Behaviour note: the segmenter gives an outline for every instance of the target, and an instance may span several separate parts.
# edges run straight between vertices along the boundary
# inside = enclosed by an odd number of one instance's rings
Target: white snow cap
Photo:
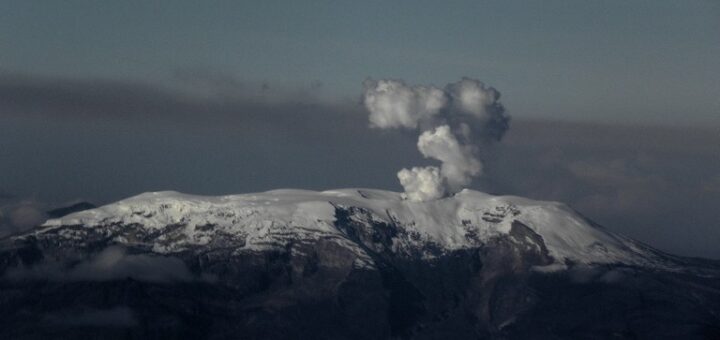
[[[503,106],[499,101],[500,92],[475,79],[463,78],[459,81],[447,85],[442,89],[432,86],[411,86],[400,80],[377,80],[369,79],[364,82],[364,92],[363,101],[369,114],[370,127],[383,129],[402,128],[421,131],[417,145],[423,156],[440,161],[441,167],[414,167],[410,169],[403,169],[397,174],[409,200],[422,201],[440,198],[447,194],[457,192],[471,183],[473,178],[482,174],[482,164],[478,154],[479,147],[500,140],[509,126],[509,119]]]
[[[422,249],[424,244],[431,243],[446,251],[475,248],[495,237],[510,234],[514,223],[519,222],[541,236],[550,256],[554,259],[553,264],[538,270],[549,271],[566,268],[567,263],[587,264],[624,263],[630,265],[670,268],[672,264],[644,245],[594,226],[567,206],[556,202],[542,202],[514,196],[495,196],[472,190],[463,190],[449,198],[431,200],[442,187],[431,185],[438,181],[440,171],[436,166],[400,171],[418,187],[403,195],[393,192],[361,188],[339,189],[321,192],[285,189],[259,193],[211,197],[168,192],[146,193],[98,208],[75,213],[45,222],[44,227],[25,234],[39,238],[48,237],[60,242],[64,239],[82,243],[91,240],[87,233],[91,231],[112,234],[111,230],[134,230],[145,236],[136,239],[123,232],[115,234],[113,241],[122,247],[146,246],[151,248],[153,253],[169,255],[203,247],[227,247],[225,243],[213,243],[229,236],[244,240],[235,251],[287,250],[290,243],[318,240],[333,242],[356,253],[361,266],[372,266],[373,260],[361,247],[336,226],[338,209],[358,208],[364,212],[354,215],[353,221],[359,223],[383,222],[407,231],[393,236],[393,251],[397,253]],[[129,254],[117,249],[110,249],[100,254],[98,258],[81,266],[82,271],[72,273],[70,277],[108,279],[140,270],[145,280],[191,280],[192,276],[182,264],[166,261],[169,257]],[[168,267],[156,273],[147,271],[159,265]]]

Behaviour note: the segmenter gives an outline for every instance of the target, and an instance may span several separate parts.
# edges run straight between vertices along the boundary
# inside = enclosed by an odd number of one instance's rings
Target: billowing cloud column
[[[509,118],[499,100],[501,94],[492,87],[487,87],[480,81],[468,78],[464,78],[458,82],[449,84],[442,89],[432,86],[410,86],[399,80],[368,80],[364,82],[365,89],[363,99],[365,105],[369,112],[370,127],[385,129],[400,128],[421,131],[418,141],[418,150],[427,158],[434,159],[440,162],[440,166],[415,167],[398,171],[398,177],[408,199],[418,201],[437,199],[460,190],[471,183],[473,178],[482,174],[482,164],[477,153],[481,146],[500,140],[509,126]]]

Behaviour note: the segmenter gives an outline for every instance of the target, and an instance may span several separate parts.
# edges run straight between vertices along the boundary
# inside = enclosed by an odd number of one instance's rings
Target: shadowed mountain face
[[[444,200],[421,203],[404,201],[395,193],[370,190],[340,190],[317,193],[285,190],[265,193],[211,198],[169,193],[149,193],[113,204],[51,220],[36,232],[4,240],[0,252],[0,335],[4,338],[213,338],[281,339],[292,338],[339,339],[411,338],[420,339],[450,338],[545,339],[668,338],[711,339],[720,337],[720,263],[668,255],[595,226],[563,205],[466,191]]]
[[[51,218],[59,218],[73,213],[90,209],[96,208],[96,206],[91,203],[87,202],[80,202],[64,207],[57,208],[46,212],[47,216]]]

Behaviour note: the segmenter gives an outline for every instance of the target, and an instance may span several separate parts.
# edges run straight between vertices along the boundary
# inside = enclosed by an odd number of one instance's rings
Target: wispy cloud
[[[111,246],[81,262],[76,264],[60,263],[45,261],[29,267],[12,268],[5,273],[5,278],[11,280],[38,280],[65,281],[106,281],[130,278],[141,281],[154,282],[175,282],[190,281],[198,279],[189,270],[183,261],[178,258],[147,254],[130,254],[124,248],[117,246]]]
[[[46,210],[46,205],[40,202],[28,199],[22,199],[8,194],[6,198],[0,198],[0,237],[16,234],[29,230],[41,224],[47,219]]]
[[[714,242],[719,236],[720,212],[715,208],[720,202],[720,191],[715,191],[720,162],[717,156],[720,135],[711,130],[644,126],[622,126],[542,121],[529,122],[517,120],[493,162],[489,162],[487,180],[482,184],[490,190],[564,202],[611,229],[642,240],[664,249],[680,253],[720,257]]]

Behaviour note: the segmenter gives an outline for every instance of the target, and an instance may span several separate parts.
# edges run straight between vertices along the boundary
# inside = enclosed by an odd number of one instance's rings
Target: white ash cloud
[[[388,129],[407,129],[422,132],[419,137],[417,147],[424,157],[434,159],[441,163],[440,167],[432,166],[403,169],[398,173],[398,177],[408,199],[416,201],[432,200],[457,192],[471,183],[473,178],[482,175],[482,163],[479,156],[480,147],[501,139],[509,125],[509,117],[500,101],[500,92],[475,79],[465,78],[441,88],[433,86],[410,86],[399,80],[377,80],[369,79],[364,82],[364,91],[363,102],[370,114],[369,119],[371,128]]]
[[[364,103],[370,112],[369,118],[371,126],[378,128],[406,128],[413,129],[417,128],[419,122],[429,119],[437,114],[447,103],[446,94],[440,89],[430,86],[408,86],[404,82],[396,80],[382,80],[376,81],[368,79],[364,84],[365,90]]]
[[[491,114],[491,110],[497,105],[501,94],[495,89],[491,87],[486,87],[482,82],[468,78],[464,78],[458,82],[446,85],[447,92],[452,98],[452,103],[457,111],[472,114],[482,119]]]
[[[443,125],[434,129],[423,132],[418,139],[418,149],[425,157],[438,160],[442,163],[440,173],[444,177],[448,189],[453,192],[460,190],[471,182],[472,178],[482,173],[482,164],[476,157],[472,145],[462,145],[451,131],[449,125]]]
[[[397,175],[400,182],[406,191],[407,198],[414,201],[424,201],[444,196],[445,192],[445,188],[443,186],[439,168],[434,166],[429,166],[427,167],[414,167],[411,169],[403,169],[399,171]]]

